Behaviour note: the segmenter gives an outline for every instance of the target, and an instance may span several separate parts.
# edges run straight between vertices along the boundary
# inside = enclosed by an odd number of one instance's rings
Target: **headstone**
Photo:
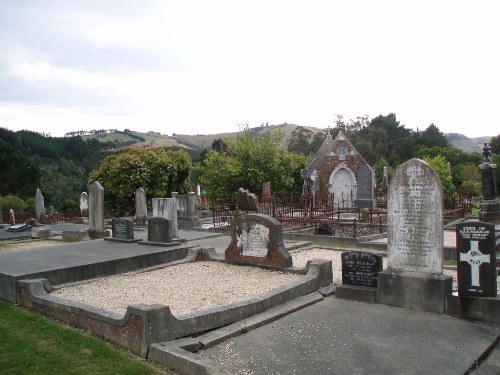
[[[281,223],[270,216],[259,214],[247,214],[238,216],[231,222],[231,243],[225,252],[225,257],[226,261],[243,264],[248,264],[271,267],[280,269],[292,266],[292,258],[286,249],[283,243]]]
[[[15,218],[15,214],[13,209],[11,208],[9,211],[10,220],[12,225],[14,226],[16,225]]]
[[[420,272],[426,272],[442,274],[443,250],[443,207],[442,186],[439,177],[430,165],[418,159],[411,159],[400,166],[393,177],[389,189],[389,196],[387,216],[388,234],[388,264],[390,269],[397,270]]]
[[[461,296],[496,297],[497,293],[496,245],[495,234],[495,225],[490,223],[480,222],[467,222],[456,225],[458,294]]]
[[[273,201],[273,199],[271,193],[271,183],[268,181],[262,183],[262,193],[261,202],[264,203],[272,203]]]
[[[199,184],[197,184],[196,187],[196,194],[199,198],[201,195],[201,188]]]
[[[153,213],[153,217],[161,217],[169,220],[170,226],[171,227],[170,231],[172,238],[178,238],[179,236],[178,230],[177,213],[177,203],[175,198],[152,198]]]
[[[376,201],[374,195],[374,172],[372,168],[367,164],[363,164],[359,169],[357,176],[357,193],[354,205],[359,208],[374,208],[376,205]]]
[[[387,192],[389,184],[388,177],[388,171],[387,166],[384,166],[383,169],[383,179],[381,185],[381,189],[383,192]]]
[[[236,195],[236,204],[239,210],[249,212],[259,212],[259,202],[257,196],[246,189],[239,188]]]
[[[86,192],[82,192],[80,195],[80,212],[81,216],[87,216],[88,214],[88,207],[89,209],[88,202],[88,195]]]
[[[134,225],[132,220],[124,218],[112,218],[112,238],[128,240],[134,240]]]
[[[163,217],[154,217],[148,219],[148,242],[165,243],[172,243],[173,239],[170,220]]]
[[[451,294],[452,288],[452,277],[442,275],[443,253],[443,207],[442,186],[439,177],[430,165],[419,159],[411,159],[400,166],[394,174],[389,187],[387,217],[388,239],[387,251],[388,269],[378,273],[377,301],[389,305],[437,313],[444,313],[445,295]]]
[[[491,148],[488,143],[484,143],[483,150],[483,162],[479,167],[482,177],[482,200],[480,206],[480,220],[500,224],[500,199],[497,198],[496,191],[495,173],[496,165],[492,161],[490,157],[491,153]]]
[[[382,256],[367,252],[359,251],[351,251],[342,253],[341,257],[342,269],[342,284],[377,288],[377,280],[378,274],[383,268]]]
[[[97,180],[89,188],[89,235],[91,239],[104,238],[104,189],[101,184]]]
[[[135,193],[135,207],[136,211],[135,216],[135,223],[138,225],[145,225],[145,223],[147,219],[147,215],[146,194],[144,190],[145,189],[139,188]]]
[[[44,221],[45,210],[44,203],[44,198],[39,188],[37,188],[35,197],[36,215],[36,219],[39,223]]]

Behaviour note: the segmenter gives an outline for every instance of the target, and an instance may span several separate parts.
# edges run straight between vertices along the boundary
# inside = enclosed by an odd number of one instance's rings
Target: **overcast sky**
[[[347,119],[366,114],[371,117],[395,113],[400,123],[411,129],[424,129],[433,122],[443,133],[456,132],[472,137],[498,135],[500,128],[500,1],[411,1],[310,1],[244,1],[86,0],[36,1],[0,0],[0,126],[13,130],[27,129],[61,136],[70,131],[100,129],[155,131],[165,134],[210,134],[240,130],[238,123],[251,125],[288,123],[325,128],[333,125],[337,113]]]

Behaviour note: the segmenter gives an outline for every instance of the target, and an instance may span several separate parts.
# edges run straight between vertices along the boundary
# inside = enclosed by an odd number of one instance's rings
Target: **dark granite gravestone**
[[[112,238],[122,239],[129,240],[134,239],[134,225],[132,220],[124,218],[112,218]]]
[[[342,266],[342,284],[361,286],[376,288],[377,286],[377,277],[379,272],[382,271],[383,266],[382,257],[378,255],[367,252],[357,251],[343,252],[341,256]]]
[[[173,238],[171,230],[170,220],[162,217],[154,217],[148,219],[148,241],[150,242],[167,243],[171,243]]]
[[[355,206],[359,208],[375,208],[374,189],[374,174],[373,170],[369,165],[363,164],[359,169],[356,177],[357,183],[357,193],[355,202]]]
[[[497,293],[497,284],[496,255],[495,225],[490,223],[480,222],[469,222],[456,225],[458,295],[463,296],[496,297]]]
[[[231,235],[232,239],[231,243],[225,252],[225,260],[235,263],[249,264],[279,268],[292,267],[292,258],[284,246],[283,241],[281,223],[275,219],[267,215],[259,214],[248,214],[235,217],[231,224]]]

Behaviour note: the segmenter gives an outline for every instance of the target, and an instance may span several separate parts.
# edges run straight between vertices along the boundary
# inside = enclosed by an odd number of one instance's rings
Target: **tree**
[[[293,152],[304,155],[308,155],[310,152],[310,139],[313,134],[314,133],[310,130],[300,126],[299,126],[291,133],[291,137],[289,140],[287,150]]]
[[[440,155],[433,158],[425,157],[423,160],[429,164],[436,172],[440,178],[442,183],[445,202],[449,203],[453,203],[453,196],[455,189],[452,180],[451,172],[448,166],[448,161],[442,156]]]
[[[110,213],[118,215],[132,214],[133,210],[133,203],[132,198],[136,190],[142,187],[148,197],[169,197],[173,191],[183,194],[190,192],[190,175],[192,168],[191,159],[185,151],[166,151],[161,148],[148,148],[144,149],[126,148],[117,153],[106,158],[100,163],[99,168],[90,173],[88,182],[90,186],[95,180],[101,183],[105,191],[105,207]]]
[[[499,133],[496,137],[492,137],[490,141],[490,144],[492,153],[499,154],[500,154],[500,135]]]
[[[419,139],[419,143],[425,147],[431,148],[435,146],[440,147],[446,147],[448,144],[446,137],[434,124],[430,124],[425,131],[420,134]]]
[[[200,174],[199,179],[209,198],[228,198],[234,195],[239,188],[244,188],[257,193],[261,191],[263,182],[270,181],[274,192],[295,191],[299,192],[302,185],[302,180],[300,176],[300,170],[305,167],[308,161],[307,157],[288,152],[279,145],[283,135],[279,133],[264,133],[256,137],[251,137],[249,131],[245,130],[240,138],[227,141],[228,147],[227,153],[222,154],[210,149],[207,153],[202,163],[198,164],[196,168]]]

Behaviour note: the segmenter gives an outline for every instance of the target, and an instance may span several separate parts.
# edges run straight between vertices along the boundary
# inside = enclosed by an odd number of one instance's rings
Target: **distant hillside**
[[[143,133],[129,130],[121,131],[114,130],[103,134],[92,134],[83,136],[84,139],[94,138],[104,143],[109,142],[113,143],[116,147],[124,147],[128,146],[137,147],[161,147],[178,148],[197,151],[199,152],[210,147],[214,140],[234,138],[241,134],[241,131],[224,133],[188,135],[174,133],[170,136],[154,132]],[[467,153],[474,152],[480,152],[484,142],[489,142],[492,137],[488,136],[473,138],[469,138],[464,135],[455,133],[447,133],[446,137],[449,144]],[[250,128],[251,135],[257,135],[267,132],[283,132],[282,146],[286,147],[293,131],[300,125],[293,124],[280,124]],[[325,132],[326,129],[304,126],[315,133],[320,132]]]
[[[455,133],[450,133],[446,134],[445,133],[448,143],[449,144],[463,151],[468,153],[473,152],[477,152],[482,153],[482,147],[485,142],[490,142],[492,136],[486,136],[473,138],[469,138],[464,135]]]

